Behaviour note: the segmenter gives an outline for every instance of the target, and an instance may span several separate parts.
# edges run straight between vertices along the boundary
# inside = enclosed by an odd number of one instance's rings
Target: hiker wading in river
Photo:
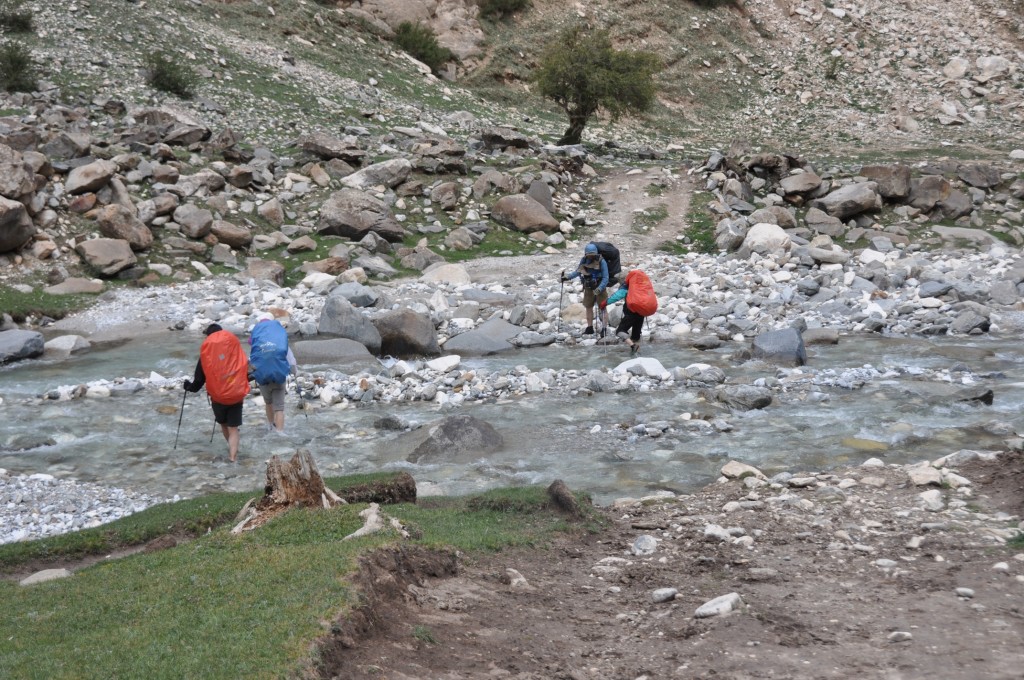
[[[196,393],[205,386],[210,397],[215,420],[220,426],[229,450],[229,462],[237,461],[244,398],[250,391],[248,376],[248,360],[237,338],[217,324],[210,324],[203,333],[207,336],[202,345],[193,380],[185,380],[183,386],[186,391]]]
[[[609,273],[606,261],[601,256],[595,243],[589,243],[585,248],[584,256],[575,271],[563,275],[561,280],[565,282],[579,277],[584,285],[583,302],[586,312],[587,326],[583,332],[584,336],[594,334],[594,305],[606,302],[608,298],[607,288],[609,281]]]

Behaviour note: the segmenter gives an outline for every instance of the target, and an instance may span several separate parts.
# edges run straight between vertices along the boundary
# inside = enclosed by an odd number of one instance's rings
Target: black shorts
[[[242,423],[242,413],[243,401],[232,405],[224,405],[214,401],[211,403],[216,423],[233,427],[239,427]]]

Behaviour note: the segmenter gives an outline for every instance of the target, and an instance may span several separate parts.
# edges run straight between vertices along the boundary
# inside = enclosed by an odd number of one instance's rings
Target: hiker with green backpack
[[[561,281],[565,282],[577,278],[581,279],[584,291],[583,302],[586,312],[587,325],[583,335],[594,335],[594,305],[601,305],[602,310],[608,298],[607,289],[621,269],[619,262],[619,253],[611,243],[591,242],[586,245],[584,255],[575,271],[562,275]],[[604,246],[607,257],[601,253],[600,246]],[[603,316],[604,326],[607,327],[607,317]],[[602,336],[606,332],[603,327]]]
[[[288,376],[297,374],[296,360],[288,344],[287,332],[281,324],[268,314],[262,316],[251,331],[250,342],[251,348],[249,360],[251,378],[255,380],[264,399],[268,430],[283,434],[284,430],[284,403]]]

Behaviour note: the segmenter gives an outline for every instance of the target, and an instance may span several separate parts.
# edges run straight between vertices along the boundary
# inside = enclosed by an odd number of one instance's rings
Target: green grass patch
[[[631,231],[635,233],[644,233],[650,230],[651,227],[660,223],[669,217],[669,213],[667,205],[663,204],[658,204],[640,212],[634,213],[631,227]]]
[[[329,624],[358,601],[349,584],[361,553],[400,543],[465,551],[492,551],[519,545],[543,547],[557,532],[596,528],[600,520],[596,510],[584,525],[571,524],[550,508],[544,487],[524,487],[459,498],[424,498],[417,504],[385,506],[384,510],[413,529],[414,540],[403,540],[391,531],[351,541],[342,540],[362,525],[360,503],[327,510],[292,510],[257,530],[234,537],[227,527],[250,493],[221,494],[160,506],[76,536],[92,536],[92,552],[105,540],[104,548],[169,532],[197,532],[195,539],[171,549],[104,562],[78,571],[73,577],[31,587],[0,580],[0,595],[6,606],[0,626],[0,676],[62,678],[276,678],[297,676],[314,661],[314,644]],[[22,553],[78,555],[84,549],[68,536],[0,548],[6,567],[25,559]],[[326,479],[333,488],[366,483],[385,475]],[[411,631],[415,641],[433,645],[435,635],[427,628]]]
[[[0,289],[0,316],[4,313],[10,314],[13,319],[19,323],[31,316],[39,317],[46,316],[54,319],[58,319],[90,306],[98,296],[91,294],[61,295],[48,294],[38,289],[26,293],[3,285]]]
[[[675,254],[683,254],[689,252],[712,253],[717,251],[714,233],[716,222],[711,214],[704,206],[711,197],[710,193],[697,191],[693,195],[685,221],[687,225],[682,239],[662,243],[658,249],[664,252]]]

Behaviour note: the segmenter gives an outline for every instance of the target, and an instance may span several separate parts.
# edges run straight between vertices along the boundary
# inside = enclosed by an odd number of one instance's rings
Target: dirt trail
[[[329,645],[324,654],[331,662],[324,677],[352,680],[480,680],[498,678],[522,680],[788,679],[983,680],[1019,678],[1024,662],[1024,557],[1019,548],[999,547],[986,533],[1006,523],[991,518],[997,510],[1017,514],[1024,508],[1024,456],[1008,453],[1009,458],[961,471],[977,484],[971,503],[983,514],[912,511],[921,488],[907,484],[907,473],[897,468],[860,468],[817,477],[824,484],[781,492],[789,501],[724,514],[723,505],[746,497],[749,487],[737,481],[712,486],[697,494],[667,503],[638,503],[608,511],[608,531],[565,537],[552,546],[480,557],[463,565],[458,577],[430,579],[431,569],[388,600],[376,599],[374,612],[383,624],[363,640],[347,639],[345,649]],[[739,609],[726,617],[695,618],[695,610],[710,599],[736,592],[743,599]],[[751,545],[707,538],[708,523],[744,531]],[[637,556],[630,549],[641,534],[658,539],[653,555]],[[660,588],[677,588],[675,597],[656,604],[652,595]],[[839,485],[839,478],[867,480],[853,486]],[[849,502],[838,502],[842,487]],[[391,578],[373,579],[387,586]]]
[[[666,168],[655,166],[645,169],[626,169],[609,176],[594,188],[594,196],[603,202],[605,224],[600,227],[595,238],[610,241],[618,247],[623,258],[623,265],[652,252],[665,242],[671,242],[687,228],[686,218],[690,205],[692,186],[689,179],[674,172],[665,172]]]
[[[660,165],[644,169],[619,169],[601,180],[592,190],[592,196],[602,204],[601,224],[584,238],[612,242],[620,250],[623,268],[627,268],[642,256],[655,251],[662,243],[673,241],[685,228],[693,188],[689,179],[673,167],[668,174]],[[476,283],[507,283],[523,276],[556,276],[561,269],[571,269],[583,254],[566,250],[565,254],[481,258],[462,263]],[[664,219],[653,219],[658,214],[664,215]]]

